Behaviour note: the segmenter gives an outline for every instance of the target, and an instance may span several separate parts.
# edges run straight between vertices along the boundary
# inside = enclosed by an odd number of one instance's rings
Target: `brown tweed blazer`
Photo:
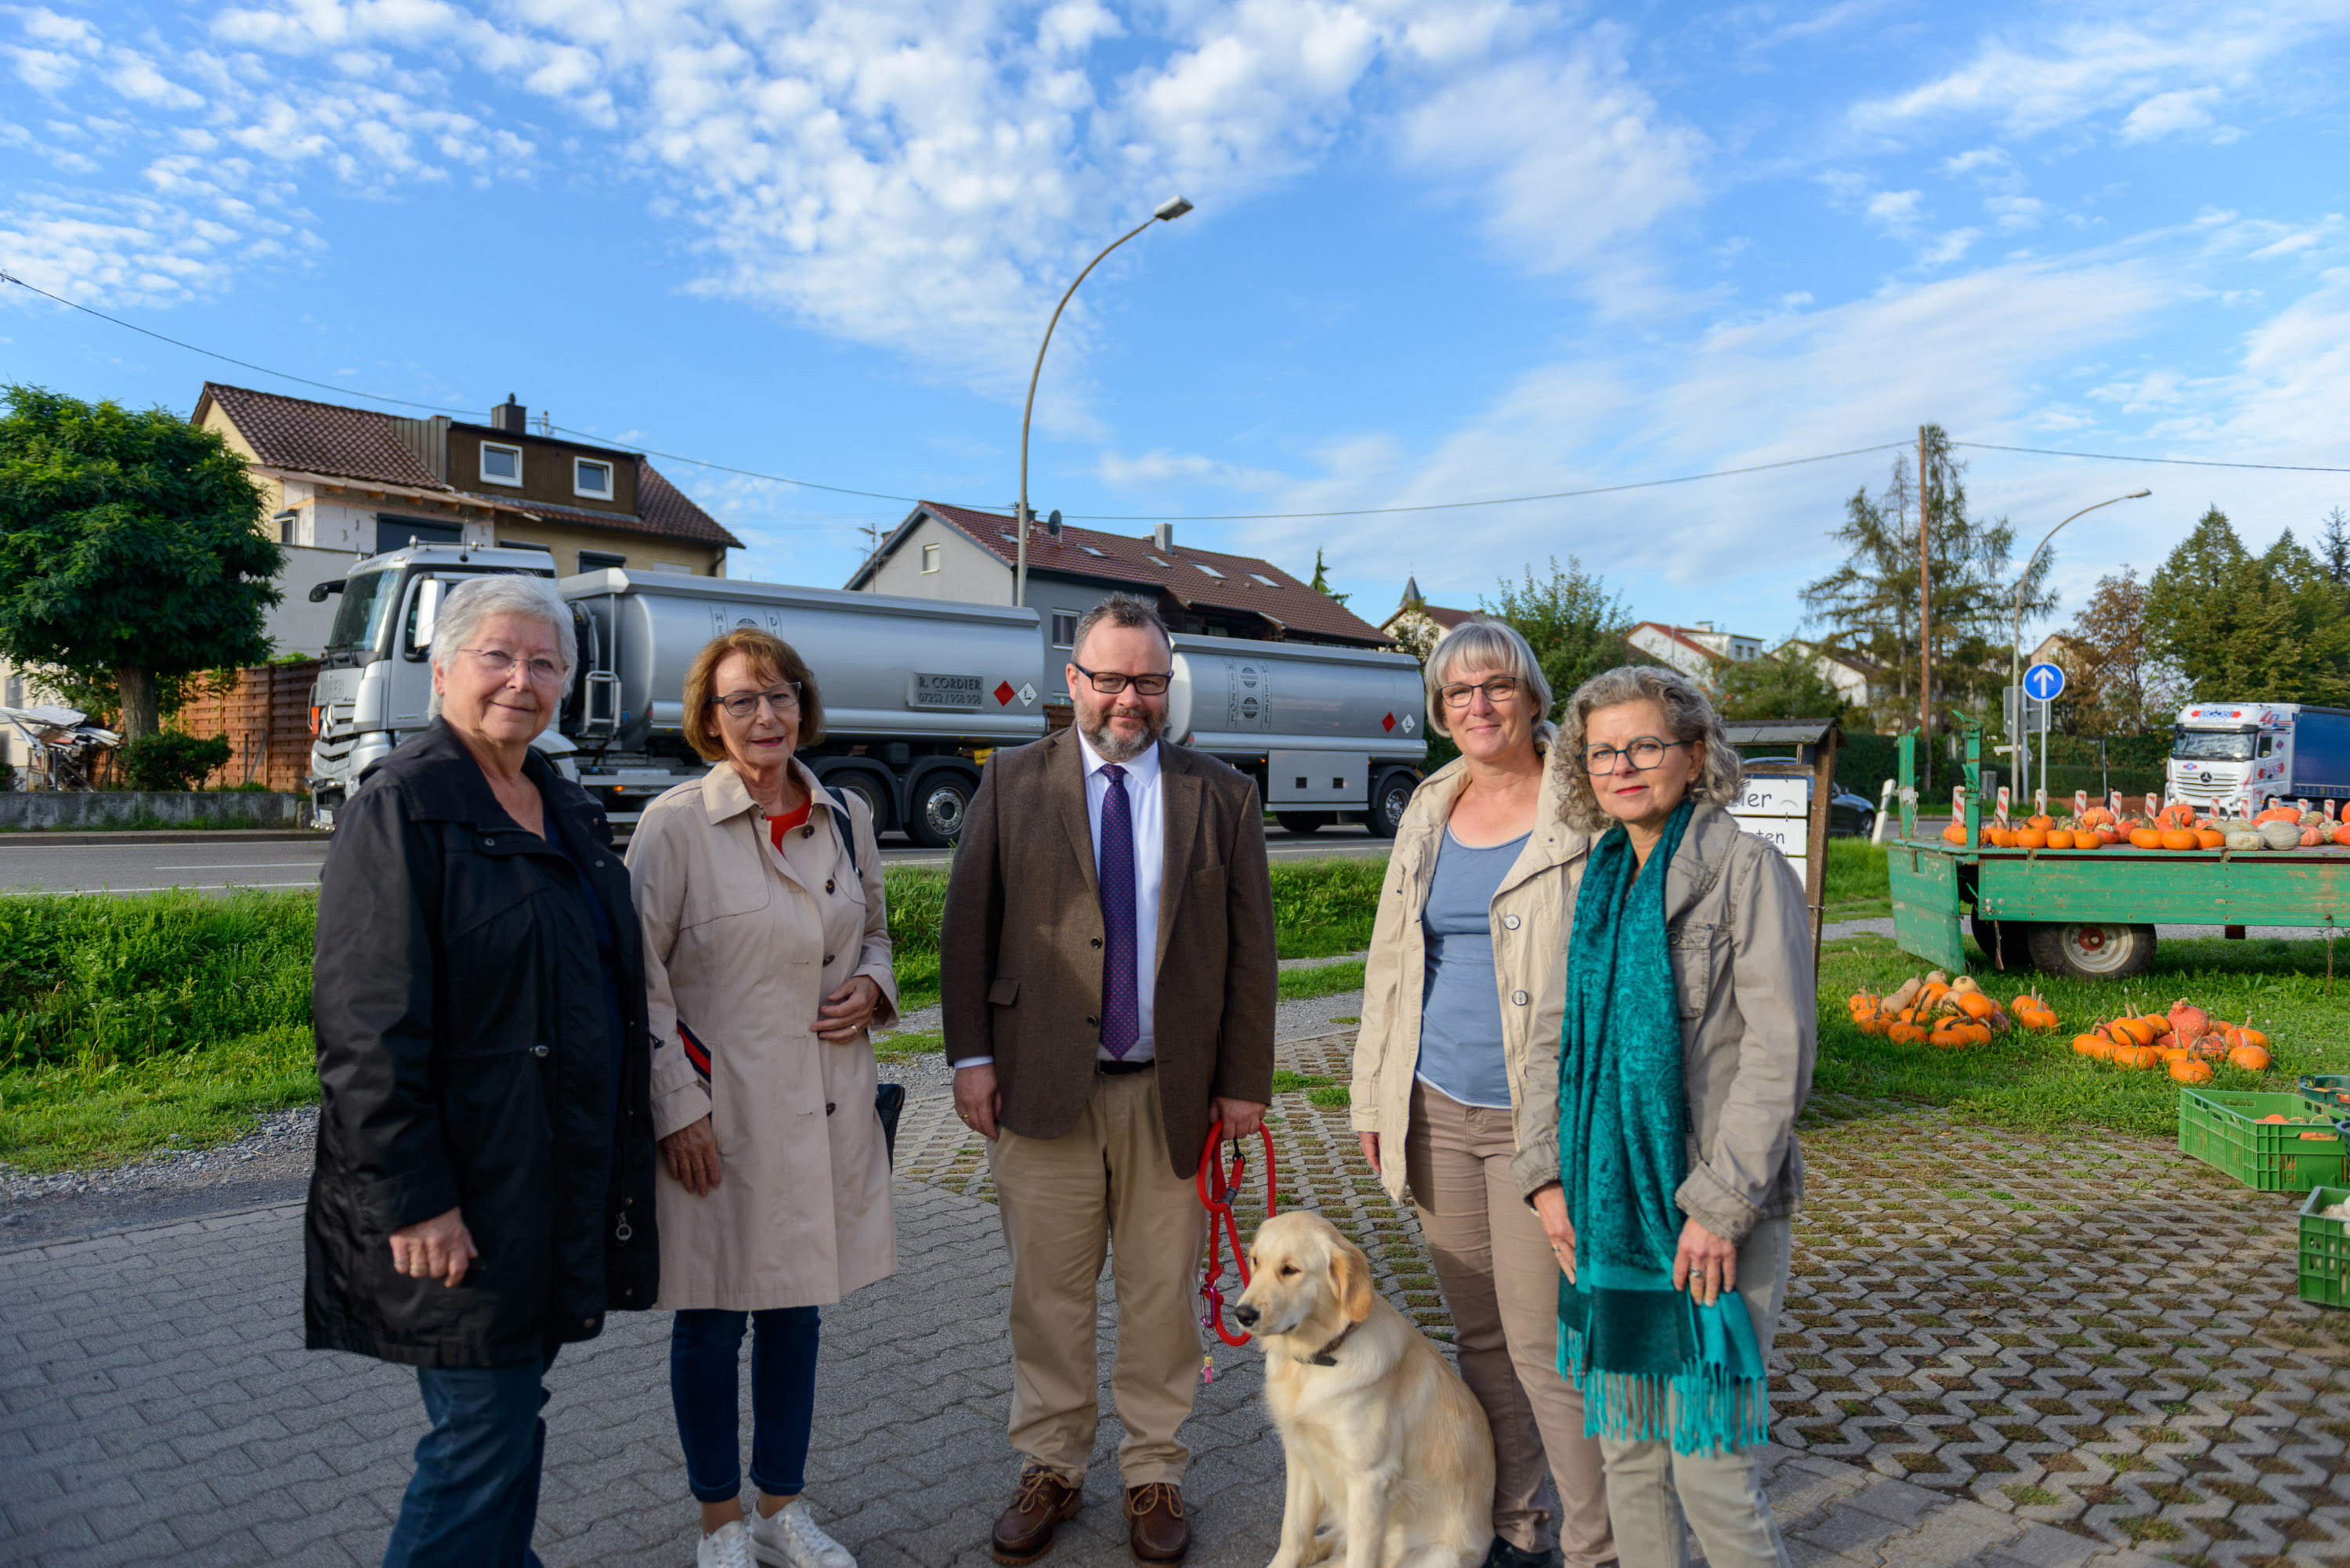
[[[955,852],[941,933],[941,992],[946,1059],[993,1054],[1002,1097],[1001,1125],[1024,1137],[1053,1138],[1067,1134],[1090,1096],[1098,1045],[1103,927],[1086,801],[1082,748],[1073,730],[993,756],[985,769]],[[1270,1101],[1278,974],[1272,900],[1259,796],[1251,779],[1217,760],[1160,742],[1166,840],[1157,949],[1154,1046],[1167,1140],[1177,1176],[1191,1177],[1207,1134],[1211,1097]]]

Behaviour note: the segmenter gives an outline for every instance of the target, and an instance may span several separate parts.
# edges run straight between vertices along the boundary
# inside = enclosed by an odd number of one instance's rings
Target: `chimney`
[[[1154,525],[1152,535],[1153,545],[1162,555],[1171,556],[1174,552],[1172,523],[1161,522]]]
[[[491,423],[494,428],[504,433],[527,433],[527,410],[515,400],[514,394],[510,392],[508,400],[491,410]]]

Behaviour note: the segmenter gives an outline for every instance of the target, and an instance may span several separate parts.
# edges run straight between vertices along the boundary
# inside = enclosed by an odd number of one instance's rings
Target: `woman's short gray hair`
[[[1596,835],[1616,824],[1601,808],[1581,760],[1587,745],[1588,715],[1596,711],[1646,700],[1660,710],[1671,741],[1702,743],[1702,763],[1688,792],[1695,801],[1726,807],[1735,801],[1742,774],[1742,758],[1731,743],[1720,719],[1700,688],[1679,671],[1660,666],[1619,666],[1585,680],[1569,698],[1560,722],[1561,742],[1555,753],[1564,773],[1561,817],[1570,827]]]
[[[568,699],[576,670],[576,645],[571,607],[562,598],[550,579],[510,574],[476,576],[446,590],[433,626],[430,659],[436,671],[443,669],[455,650],[471,644],[485,621],[504,616],[537,619],[549,628],[563,671],[563,699]],[[431,698],[429,715],[438,719],[442,711],[442,698],[436,691]]]
[[[1475,616],[1444,634],[1431,649],[1423,671],[1430,730],[1449,738],[1440,692],[1453,672],[1465,663],[1504,671],[1520,680],[1533,701],[1533,717],[1538,723],[1548,715],[1555,696],[1525,637],[1506,623]]]

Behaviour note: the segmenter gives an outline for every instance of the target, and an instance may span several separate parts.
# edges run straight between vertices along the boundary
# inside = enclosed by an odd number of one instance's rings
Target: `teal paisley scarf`
[[[1560,1083],[1562,1179],[1575,1235],[1576,1280],[1561,1279],[1559,1372],[1585,1395],[1586,1435],[1630,1440],[1669,1439],[1679,1454],[1727,1451],[1762,1441],[1767,1435],[1767,1376],[1743,1299],[1728,1290],[1710,1307],[1672,1288],[1671,1272],[1684,1219],[1674,1196],[1686,1175],[1687,1121],[1680,1026],[1665,919],[1665,876],[1693,814],[1685,799],[1641,869],[1623,827],[1613,827],[1596,844],[1581,883],[1570,943]]]

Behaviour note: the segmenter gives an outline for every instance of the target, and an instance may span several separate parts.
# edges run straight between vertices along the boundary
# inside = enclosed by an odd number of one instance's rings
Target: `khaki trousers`
[[[1789,1568],[1791,1560],[1760,1480],[1761,1444],[1719,1455],[1677,1455],[1665,1441],[1622,1441],[1602,1438],[1608,1505],[1616,1523],[1624,1568],[1687,1568],[1689,1532],[1694,1530],[1711,1568]],[[1768,1356],[1791,1272],[1792,1220],[1776,1219],[1762,1220],[1738,1246],[1736,1278],[1759,1344]]]
[[[1469,1107],[1422,1083],[1416,1083],[1405,1150],[1407,1179],[1454,1326],[1458,1367],[1492,1428],[1497,1462],[1493,1520],[1496,1535],[1528,1552],[1547,1550],[1553,1524],[1539,1501],[1546,1467],[1562,1508],[1555,1531],[1566,1568],[1594,1568],[1616,1557],[1598,1444],[1586,1435],[1583,1396],[1556,1371],[1559,1270],[1535,1212],[1517,1190],[1510,1171],[1515,1146],[1510,1110]]]
[[[1194,1293],[1204,1242],[1205,1214],[1191,1182],[1174,1177],[1164,1134],[1156,1070],[1119,1075],[1096,1075],[1088,1105],[1069,1134],[1052,1139],[1029,1138],[1002,1128],[988,1152],[1014,1276],[1010,1324],[1015,1366],[1008,1437],[1017,1453],[1079,1486],[1090,1463],[1098,1419],[1097,1284],[1107,1250],[1110,1259],[1118,1324],[1110,1391],[1124,1431],[1118,1456],[1125,1486],[1182,1482],[1190,1452],[1176,1437],[1200,1384],[1202,1355]]]

